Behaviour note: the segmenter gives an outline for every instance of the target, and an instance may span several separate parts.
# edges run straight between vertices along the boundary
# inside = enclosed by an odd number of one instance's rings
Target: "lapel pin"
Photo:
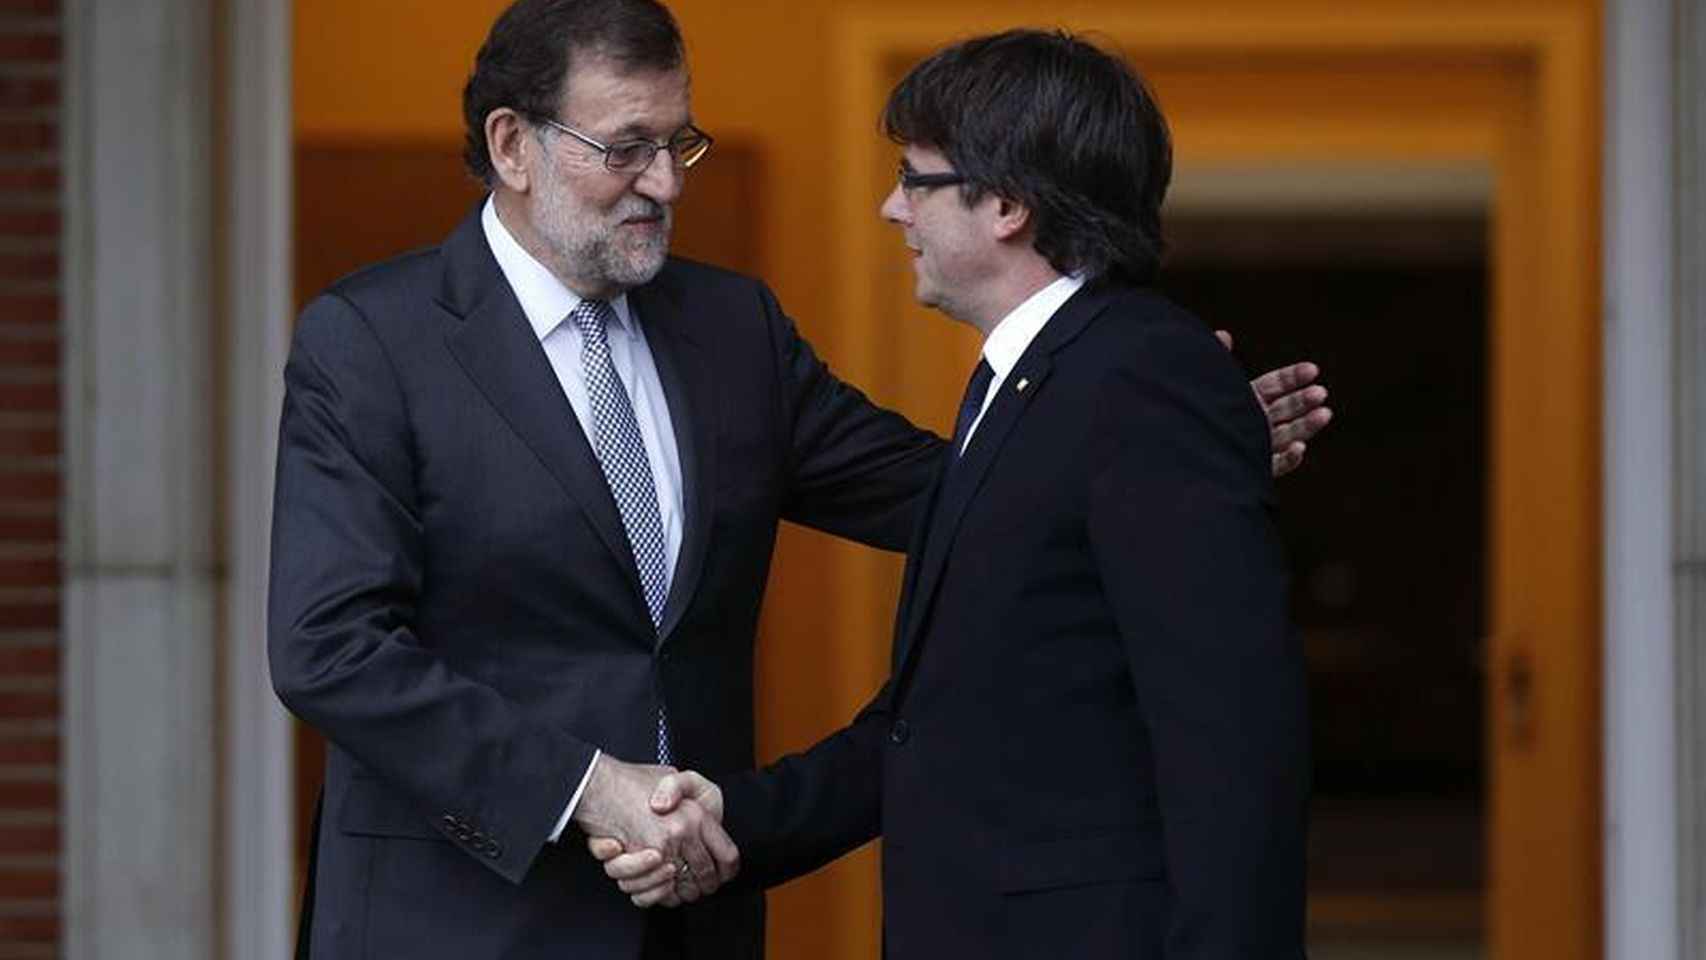
[[[1017,393],[1025,391],[1029,384],[1028,378],[1022,378],[1017,383],[1015,388]]]

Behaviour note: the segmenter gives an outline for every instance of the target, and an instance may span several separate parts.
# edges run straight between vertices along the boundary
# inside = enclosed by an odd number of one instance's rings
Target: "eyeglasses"
[[[908,193],[947,186],[966,184],[968,178],[957,172],[921,173],[913,170],[904,160],[898,167],[898,182],[903,191]]]
[[[667,149],[674,165],[683,169],[691,167],[704,157],[714,142],[711,136],[691,124],[686,125],[667,140],[660,142],[642,138],[636,138],[605,144],[550,117],[536,116],[533,121],[549,126],[578,140],[602,154],[604,166],[610,171],[618,173],[635,173],[647,169],[659,151]]]

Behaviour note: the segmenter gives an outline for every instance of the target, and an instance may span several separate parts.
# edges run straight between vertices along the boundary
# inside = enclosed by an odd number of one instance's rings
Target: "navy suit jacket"
[[[728,827],[742,850],[747,883],[780,882],[882,833],[885,951],[889,960],[960,956],[1236,960],[1302,957],[1307,740],[1303,661],[1288,621],[1285,564],[1270,518],[1271,484],[1267,427],[1241,372],[1204,325],[1150,291],[1091,284],[1061,307],[1009,373],[959,461],[944,468],[911,547],[896,623],[891,678],[873,703],[848,727],[804,753],[725,783]]]
[[[630,292],[666,390],[684,473],[685,537],[657,641],[617,509],[592,451],[536,337],[486,245],[476,209],[442,245],[344,278],[303,311],[288,362],[277,474],[268,649],[275,687],[285,704],[329,739],[313,909],[314,958],[637,957],[644,918],[600,871],[571,827],[560,846],[545,841],[598,747],[623,760],[652,762],[658,702],[667,704],[677,762],[717,776],[753,766],[753,639],[779,518],[894,550],[903,547],[939,463],[942,441],[879,409],[829,373],[759,282],[706,266],[672,259],[654,281]],[[694,957],[758,957],[763,947],[762,899],[738,893],[689,908],[685,926]]]

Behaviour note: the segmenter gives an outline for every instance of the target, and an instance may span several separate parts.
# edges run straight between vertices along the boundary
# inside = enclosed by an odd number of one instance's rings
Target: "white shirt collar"
[[[1064,303],[1085,284],[1085,280],[1080,274],[1061,277],[1039,290],[1015,308],[998,323],[986,339],[982,351],[995,376],[995,382],[1003,381],[1040,331]]]
[[[488,244],[506,280],[514,292],[532,329],[541,341],[551,334],[583,299],[568,288],[547,268],[522,247],[498,217],[493,196],[489,196],[482,211],[481,223]],[[610,302],[622,330],[632,330],[626,293]]]

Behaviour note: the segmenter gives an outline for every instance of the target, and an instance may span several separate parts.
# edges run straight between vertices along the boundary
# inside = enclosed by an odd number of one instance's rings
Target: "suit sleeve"
[[[767,290],[761,290],[780,389],[779,440],[788,474],[781,514],[785,519],[882,549],[905,550],[946,448],[943,439],[872,403],[862,392],[839,379],[800,335]],[[761,769],[719,778],[725,800],[725,827],[741,851],[742,869],[729,889],[737,891],[774,886],[810,872],[875,838],[880,833],[882,748],[890,726],[887,686],[850,723],[801,753],[788,755]]]
[[[765,291],[764,298],[783,389],[782,411],[789,476],[782,514],[785,519],[885,550],[904,552],[946,446],[942,438],[871,402],[861,391],[836,377]]]
[[[1165,955],[1171,960],[1303,956],[1304,844],[1308,766],[1304,668],[1289,622],[1285,564],[1269,516],[1271,483],[1266,429],[1246,382],[1206,329],[1185,317],[1150,325],[1129,361],[1119,364],[1100,389],[1089,525],[1092,549],[1116,617],[1154,753],[1171,905]]]
[[[454,843],[512,883],[520,883],[594,755],[593,746],[533,720],[498,691],[452,669],[414,632],[414,618],[426,575],[420,502],[407,408],[390,359],[354,304],[331,294],[309,304],[300,321],[286,369],[274,509],[268,639],[274,689],[289,708],[415,804]]]
[[[724,826],[741,851],[741,872],[731,887],[736,890],[771,887],[811,872],[880,835],[882,751],[890,724],[889,691],[887,684],[850,724],[801,753],[788,755],[761,769],[728,777],[721,782],[725,803]]]

